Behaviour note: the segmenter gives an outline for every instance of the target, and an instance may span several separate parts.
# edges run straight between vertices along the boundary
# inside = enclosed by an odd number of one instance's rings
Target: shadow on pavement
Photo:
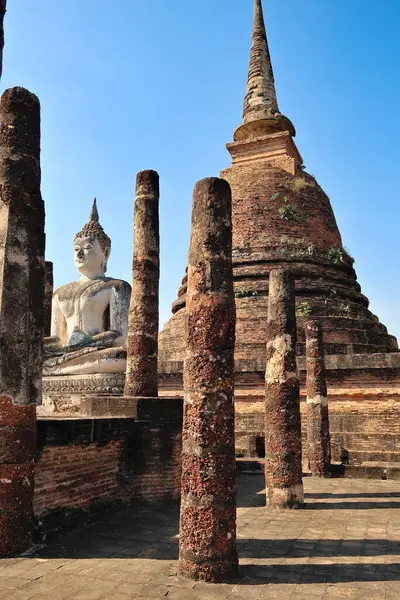
[[[272,583],[291,583],[295,584],[302,583],[343,583],[359,581],[362,582],[385,581],[398,581],[400,574],[400,563],[387,565],[379,564],[356,564],[342,563],[344,564],[324,565],[276,565],[264,566],[248,565],[240,567],[240,572],[241,584],[256,585],[263,585]]]

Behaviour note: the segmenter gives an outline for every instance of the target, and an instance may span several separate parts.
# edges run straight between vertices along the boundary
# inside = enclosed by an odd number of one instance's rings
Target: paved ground
[[[37,551],[35,556],[0,560],[0,600],[128,600],[135,598],[142,600],[165,598],[169,600],[253,600],[257,599],[300,600],[328,600],[349,598],[356,600],[400,600],[400,482],[361,480],[329,480],[305,479],[307,509],[294,511],[267,511],[264,506],[262,476],[256,475],[240,475],[238,501],[238,545],[240,557],[240,579],[229,585],[198,584],[176,577],[178,546],[178,515],[176,509],[157,512],[141,509],[120,513],[107,521],[64,538],[58,543]]]

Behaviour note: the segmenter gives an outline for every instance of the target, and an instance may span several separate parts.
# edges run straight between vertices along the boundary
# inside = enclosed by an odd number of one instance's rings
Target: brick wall
[[[181,457],[183,410],[183,399],[154,400],[141,399],[138,403],[134,456],[135,498],[139,501],[152,503],[165,502],[178,502],[180,497]]]
[[[134,501],[160,503],[180,501],[180,489],[181,435],[183,412],[183,400],[168,400],[140,399],[138,403],[138,418],[76,419],[47,419],[37,421],[38,443],[38,452],[35,470],[34,510],[38,523],[38,537],[42,538],[81,526],[97,518],[107,510],[123,506]]]
[[[348,454],[350,464],[358,465],[365,461],[378,461],[392,464],[400,461],[400,352],[357,355],[334,355],[326,356],[327,375],[333,459],[340,460],[342,455]],[[261,360],[248,359],[235,361],[235,372],[236,453],[240,457],[260,457],[260,437],[264,437],[264,374],[265,357]],[[163,373],[160,377],[160,393],[165,397],[182,394],[182,365],[179,361],[162,363]],[[302,398],[302,410],[305,403],[305,359],[298,356]]]
[[[400,398],[395,396],[388,390],[385,395],[380,394],[379,402],[370,394],[363,393],[346,399],[338,397],[330,400],[330,422],[332,445],[332,453],[333,461],[348,457],[349,464],[358,465],[365,461],[377,461],[387,464],[400,461],[400,422],[399,418]]]
[[[70,529],[85,524],[106,509],[129,501],[133,498],[134,485],[131,452],[134,436],[134,419],[86,419],[84,420],[45,420],[37,422],[38,444],[38,452],[35,470],[35,484],[34,509],[38,522],[38,530],[41,536],[61,531],[66,527]]]
[[[349,398],[349,396],[331,393],[329,400],[329,409],[332,455],[333,461],[340,461],[344,459],[351,465],[359,465],[366,461],[377,461],[387,464],[400,462],[400,398],[388,390],[384,393],[381,389],[378,394],[372,390],[364,390]],[[260,437],[264,436],[264,399],[235,401],[236,415],[236,451],[239,456],[248,457],[255,457],[260,456]],[[306,405],[304,395],[301,402],[303,449],[303,463],[307,465],[306,440]]]

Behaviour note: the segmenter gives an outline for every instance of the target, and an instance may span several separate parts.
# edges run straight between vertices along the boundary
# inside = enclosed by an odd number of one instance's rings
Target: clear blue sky
[[[6,40],[2,89],[22,84],[40,97],[42,108],[42,190],[47,212],[47,258],[55,263],[56,286],[77,278],[72,259],[72,239],[87,219],[93,196],[97,195],[101,222],[114,243],[108,272],[113,276],[131,280],[133,199],[136,171],[152,168],[159,171],[161,179],[161,323],[167,321],[187,260],[192,190],[195,180],[217,174],[231,163],[224,144],[232,140],[233,130],[240,122],[247,75],[253,5],[253,0],[117,0],[10,0],[5,22]],[[345,244],[355,258],[359,280],[373,310],[392,333],[400,337],[399,198],[400,2],[393,0],[264,0],[264,9],[281,111],[293,120],[297,130],[297,143],[309,172],[314,174],[330,196]]]

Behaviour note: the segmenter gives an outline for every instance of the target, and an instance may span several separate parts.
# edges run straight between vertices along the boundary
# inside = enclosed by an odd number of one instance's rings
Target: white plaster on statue
[[[80,375],[102,373],[123,373],[126,368],[126,351],[125,347],[128,330],[128,316],[131,288],[126,281],[105,277],[106,269],[111,247],[111,242],[99,223],[99,219],[95,200],[88,222],[74,239],[74,261],[80,273],[80,279],[57,289],[53,294],[52,311],[51,337],[45,339],[45,348],[44,375]]]

